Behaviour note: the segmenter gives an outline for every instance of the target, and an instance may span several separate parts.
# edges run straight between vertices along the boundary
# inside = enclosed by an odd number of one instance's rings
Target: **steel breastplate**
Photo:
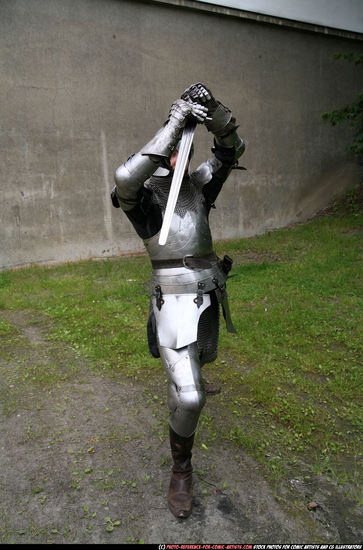
[[[181,259],[186,255],[203,255],[213,252],[213,246],[212,239],[204,197],[200,188],[193,184],[189,176],[183,180],[174,214],[173,215],[170,230],[166,244],[161,247],[158,242],[160,232],[148,239],[143,240],[145,247],[149,254],[151,260]],[[157,177],[153,176],[148,184],[148,188],[153,191],[153,202],[159,205],[164,216],[171,178],[170,176],[162,177]]]

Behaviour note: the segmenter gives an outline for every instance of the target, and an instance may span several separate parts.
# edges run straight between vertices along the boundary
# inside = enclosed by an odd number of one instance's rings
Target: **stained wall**
[[[360,181],[360,168],[356,159],[343,150],[351,135],[348,128],[332,128],[322,123],[321,113],[351,102],[360,90],[362,82],[359,69],[345,62],[333,60],[334,52],[363,51],[362,41],[225,16],[207,11],[200,12],[161,3],[113,0],[0,0],[0,149],[1,161],[0,184],[0,268],[13,267],[35,262],[51,263],[143,251],[143,247],[125,215],[113,208],[109,199],[115,169],[131,154],[139,150],[166,119],[170,105],[190,83],[203,81],[223,103],[231,108],[240,126],[239,130],[246,143],[246,151],[240,162],[248,171],[234,171],[221,193],[210,219],[215,240],[250,236],[307,219],[328,203],[331,197]],[[204,127],[198,127],[195,140],[195,167],[210,155],[212,139]]]

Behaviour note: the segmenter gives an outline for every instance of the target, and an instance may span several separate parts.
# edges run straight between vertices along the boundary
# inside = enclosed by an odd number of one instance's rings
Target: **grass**
[[[202,412],[200,424],[201,436],[206,447],[223,438],[242,448],[261,461],[272,476],[284,476],[299,464],[309,464],[309,474],[324,474],[338,479],[354,481],[357,475],[362,419],[360,406],[361,376],[361,270],[359,262],[362,218],[352,192],[344,204],[337,202],[332,209],[306,223],[252,238],[216,243],[219,255],[228,254],[234,258],[233,272],[237,275],[229,281],[230,305],[238,335],[232,336],[221,328],[220,353],[215,366],[205,366],[206,370],[226,385],[216,404]],[[25,345],[18,328],[4,317],[10,312],[26,312],[30,325],[35,322],[46,323],[51,340],[70,345],[81,356],[87,357],[94,372],[105,376],[131,377],[148,388],[157,386],[164,377],[160,363],[149,355],[146,340],[146,323],[148,312],[148,281],[150,274],[149,260],[144,256],[96,261],[88,261],[55,267],[34,267],[0,273],[0,357],[6,367],[13,347]],[[66,373],[57,370],[54,360],[45,365],[40,361],[25,369],[12,370],[11,381],[19,387],[17,398],[21,399],[22,384],[50,386],[65,379]],[[5,412],[13,413],[16,405],[13,401]]]

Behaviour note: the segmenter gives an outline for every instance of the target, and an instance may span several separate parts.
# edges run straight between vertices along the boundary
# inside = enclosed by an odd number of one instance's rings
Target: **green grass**
[[[355,214],[344,216],[324,216],[302,225],[243,241],[230,243],[223,248],[237,259],[236,271],[239,277],[232,279],[229,289],[238,335],[231,340],[223,334],[221,340],[220,369],[221,375],[235,391],[231,402],[225,404],[234,419],[229,432],[231,440],[250,449],[253,454],[270,458],[271,470],[278,472],[280,457],[288,457],[292,465],[300,457],[314,462],[316,471],[355,476],[357,472],[346,470],[344,457],[349,457],[354,462],[358,452],[362,423],[360,400],[362,386],[361,363],[361,330],[362,312],[361,293],[362,271],[359,264],[361,216]],[[248,255],[264,259],[268,254],[274,261],[242,264],[246,249],[250,251]]]
[[[206,446],[223,437],[260,460],[274,477],[283,476],[298,463],[309,464],[313,474],[324,473],[342,480],[356,478],[362,420],[360,405],[361,379],[362,272],[359,261],[362,226],[362,218],[355,205],[342,213],[338,209],[304,224],[250,238],[217,243],[218,255],[226,253],[233,257],[236,276],[229,281],[230,306],[238,335],[232,336],[221,327],[220,353],[215,365],[205,367],[215,380],[219,378],[225,385],[216,405],[203,411],[200,426]],[[45,318],[51,340],[68,344],[82,356],[86,356],[94,372],[108,376],[133,377],[146,386],[165,384],[160,362],[149,355],[146,340],[146,323],[148,312],[148,281],[150,274],[149,262],[145,255],[99,261],[89,261],[54,267],[36,267],[0,273],[0,357],[6,362],[13,346],[22,345],[19,329],[1,316],[2,312],[26,311],[29,317]],[[22,379],[14,372],[14,383],[55,384],[62,380],[62,375],[56,375],[53,362],[38,376],[36,363],[22,372]]]
[[[52,338],[66,342],[94,361],[95,370],[129,374],[148,363],[148,354],[145,344],[145,319],[148,313],[147,288],[147,279],[150,272],[145,257],[77,263],[54,268],[34,267],[15,272],[7,273],[7,283],[0,288],[0,309],[21,310],[31,311],[46,315],[52,323]],[[3,330],[10,330],[6,321]]]

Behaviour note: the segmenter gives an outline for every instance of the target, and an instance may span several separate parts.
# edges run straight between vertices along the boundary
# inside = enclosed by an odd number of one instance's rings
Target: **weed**
[[[118,520],[113,521],[110,517],[106,517],[105,519],[106,527],[106,531],[111,532],[115,529],[113,528],[120,526],[121,522]]]

